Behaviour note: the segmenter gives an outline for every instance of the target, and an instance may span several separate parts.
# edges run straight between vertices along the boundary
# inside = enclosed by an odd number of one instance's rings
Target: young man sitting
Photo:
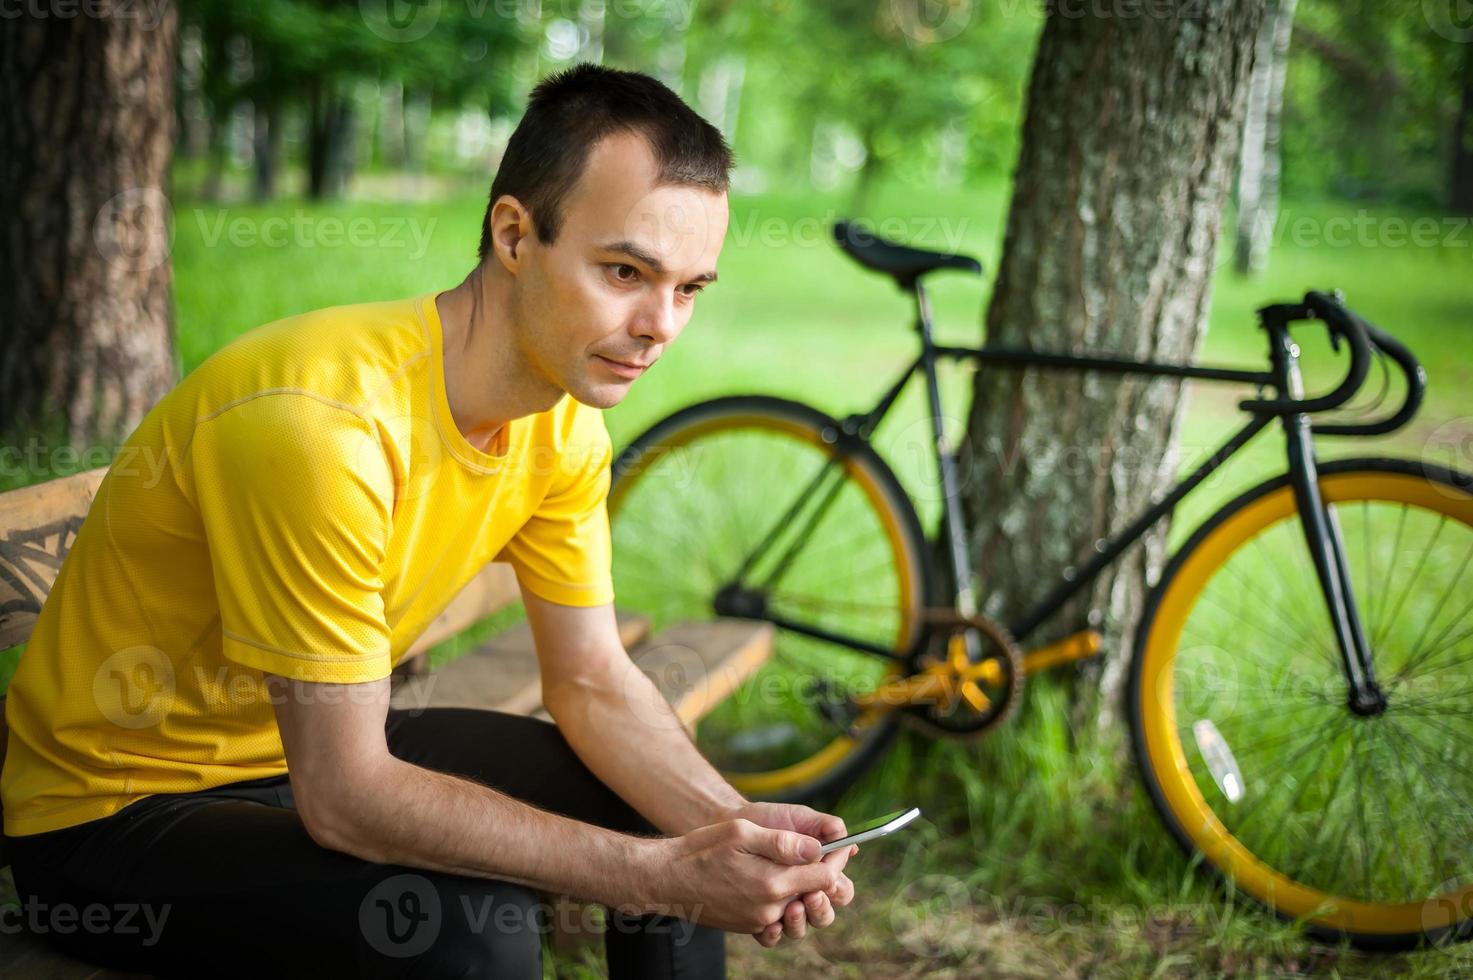
[[[766,946],[829,923],[854,892],[843,870],[849,847],[818,859],[819,841],[843,835],[842,820],[807,808],[747,802],[701,756],[678,721],[651,719],[642,705],[662,702],[622,648],[613,611],[606,499],[611,451],[602,416],[681,334],[700,291],[713,280],[728,219],[729,152],[719,133],[653,78],[582,65],[537,87],[492,186],[477,266],[458,287],[406,300],[336,307],[252,329],[206,360],[153,408],[129,439],[126,459],[162,459],[162,468],[114,466],[107,475],[38,619],[6,701],[10,735],[2,779],[5,828],[22,903],[134,909],[133,926],[47,932],[48,939],[97,964],[166,976],[538,977],[549,910],[532,889],[609,905],[606,947],[612,978],[722,977],[725,930],[751,933]],[[462,586],[493,559],[514,566],[541,662],[544,704],[558,724],[481,709],[390,710],[390,670]]]

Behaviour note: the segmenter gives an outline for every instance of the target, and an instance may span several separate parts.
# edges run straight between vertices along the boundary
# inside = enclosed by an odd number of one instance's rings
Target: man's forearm
[[[647,908],[655,901],[644,839],[583,823],[527,804],[491,788],[389,757],[364,790],[343,792],[332,810],[307,823],[322,844],[364,859],[515,882],[550,892],[622,907]]]
[[[544,702],[570,745],[595,775],[663,832],[676,836],[720,820],[729,812],[747,802],[699,752],[680,721],[653,683],[632,664],[615,668],[609,675],[568,682],[544,692]]]

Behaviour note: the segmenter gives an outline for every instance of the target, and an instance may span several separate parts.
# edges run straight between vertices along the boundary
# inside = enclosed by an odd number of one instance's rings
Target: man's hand
[[[834,906],[846,906],[854,896],[854,884],[842,871],[851,855],[857,851],[857,844],[823,855],[822,861],[838,873],[830,889],[806,892],[787,903],[780,917],[752,934],[763,947],[774,947],[785,935],[793,939],[803,939],[809,924],[819,928],[828,927],[835,919]],[[728,816],[748,820],[763,827],[803,834],[823,842],[838,839],[846,834],[845,822],[835,815],[823,813],[806,806],[752,801],[733,811]]]
[[[644,877],[652,886],[643,911],[655,911],[731,931],[758,934],[774,922],[779,922],[794,896],[834,890],[842,874],[832,863],[819,860],[819,843],[806,835],[786,830],[766,828],[744,818],[723,820],[672,838],[650,838],[645,845],[650,873]]]

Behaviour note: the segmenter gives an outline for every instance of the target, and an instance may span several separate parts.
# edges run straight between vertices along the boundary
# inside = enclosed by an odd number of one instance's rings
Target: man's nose
[[[673,296],[656,294],[651,296],[648,301],[641,309],[635,324],[635,335],[661,345],[671,342],[679,332],[680,326],[674,306]]]

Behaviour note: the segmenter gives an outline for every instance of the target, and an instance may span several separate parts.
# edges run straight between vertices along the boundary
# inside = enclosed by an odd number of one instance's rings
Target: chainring
[[[949,706],[938,699],[929,703],[906,705],[901,712],[901,719],[929,736],[965,741],[981,737],[1010,718],[1020,702],[1025,678],[1022,654],[1009,633],[1002,625],[986,616],[963,617],[954,615],[936,623],[930,641],[909,667],[912,674],[946,661],[954,642],[962,641],[967,630],[975,630],[982,645],[982,659],[977,663],[996,662],[999,679],[991,683],[976,681],[989,702],[980,712],[962,696],[955,696]]]

